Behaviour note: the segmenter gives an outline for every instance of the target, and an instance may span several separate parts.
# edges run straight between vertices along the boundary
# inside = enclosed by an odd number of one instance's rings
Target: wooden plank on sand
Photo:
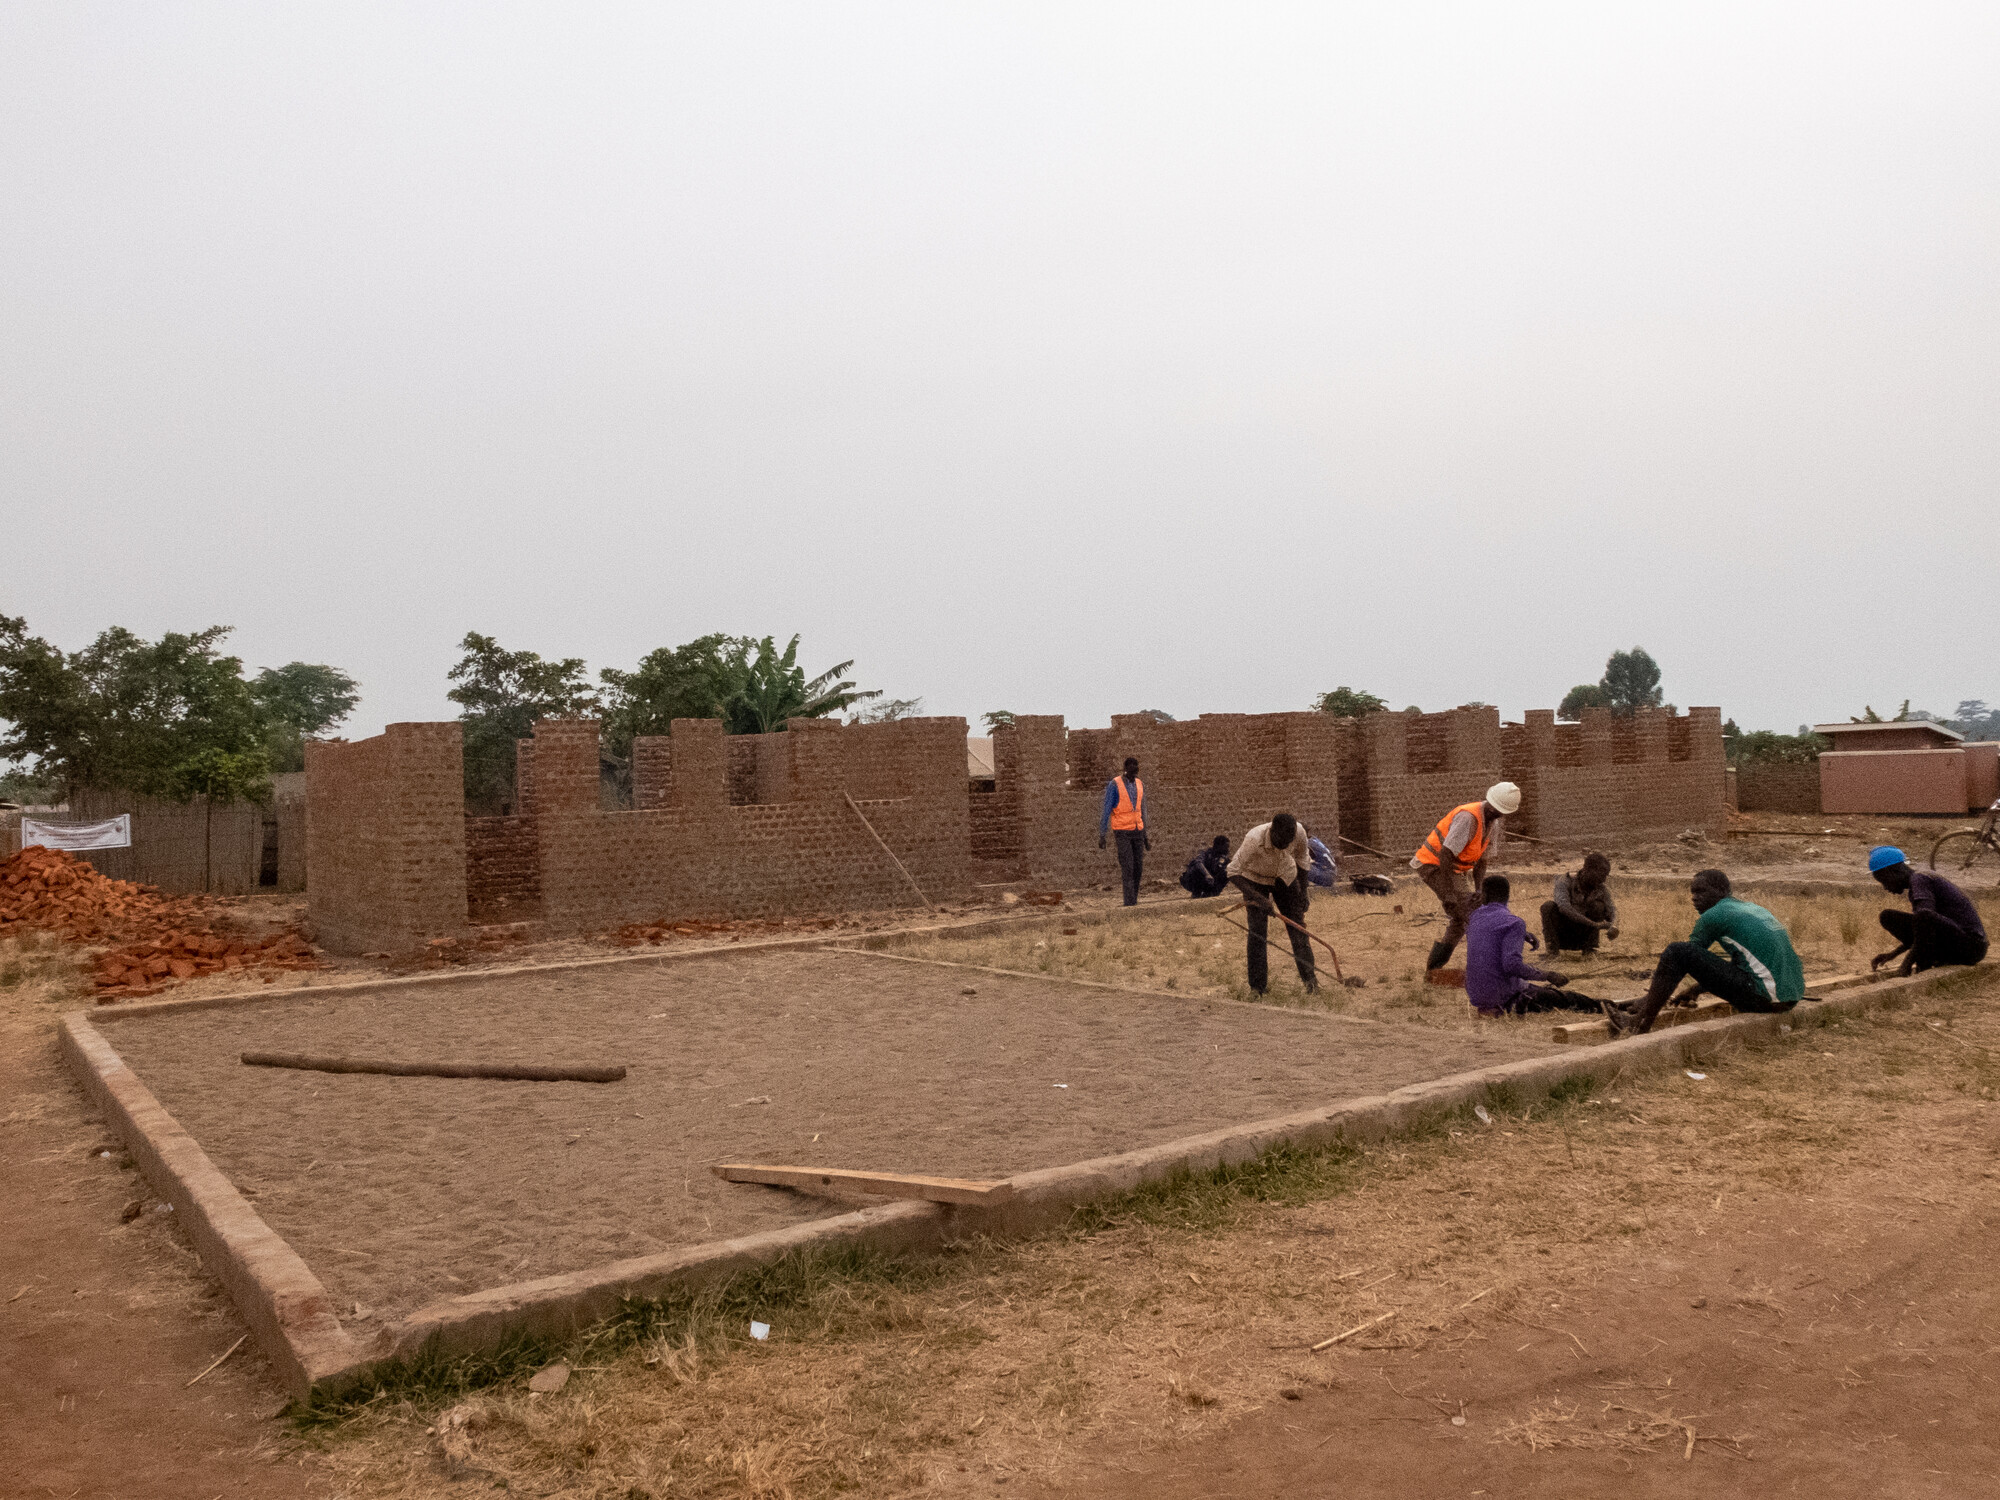
[[[1015,1188],[1010,1180],[988,1181],[797,1166],[735,1163],[712,1166],[712,1173],[727,1181],[785,1186],[813,1193],[835,1186],[876,1196],[968,1204],[995,1204],[1011,1198]]]
[[[1734,1008],[1724,1001],[1711,997],[1706,997],[1691,1007],[1666,1007],[1655,1020],[1653,1030],[1723,1018],[1734,1014]],[[1585,1044],[1610,1040],[1607,1022],[1600,1017],[1554,1026],[1552,1035],[1555,1041],[1567,1044]]]

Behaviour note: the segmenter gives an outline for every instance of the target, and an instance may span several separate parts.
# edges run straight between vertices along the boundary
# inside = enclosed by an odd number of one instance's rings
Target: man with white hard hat
[[[1432,946],[1426,961],[1426,971],[1439,969],[1448,962],[1465,933],[1468,916],[1479,903],[1478,892],[1485,877],[1488,858],[1496,852],[1503,837],[1505,818],[1518,810],[1523,796],[1515,783],[1503,781],[1490,787],[1482,800],[1463,804],[1447,811],[1421,845],[1409,865],[1437,896],[1447,918],[1445,933]],[[1471,876],[1469,888],[1460,878],[1468,870]]]

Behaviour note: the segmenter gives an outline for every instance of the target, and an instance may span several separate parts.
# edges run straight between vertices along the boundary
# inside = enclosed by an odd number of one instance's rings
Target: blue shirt
[[[1105,837],[1109,826],[1109,822],[1118,802],[1118,783],[1123,777],[1115,777],[1106,784],[1101,810],[1100,825],[1100,839]],[[1142,806],[1141,811],[1141,828],[1133,831],[1143,832],[1145,814]],[[1132,787],[1127,786],[1128,795],[1134,795]]]
[[[1467,924],[1465,985],[1469,1001],[1480,1011],[1498,1011],[1531,981],[1545,981],[1549,974],[1522,961],[1522,952],[1527,933],[1525,922],[1500,902],[1484,903],[1473,911]]]
[[[1332,888],[1337,878],[1337,867],[1334,857],[1326,845],[1317,838],[1308,837],[1308,847],[1312,857],[1312,863],[1308,873],[1308,879],[1313,885]]]

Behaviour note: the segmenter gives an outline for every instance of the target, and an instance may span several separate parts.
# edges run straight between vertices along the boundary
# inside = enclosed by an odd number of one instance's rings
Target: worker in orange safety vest
[[[1503,781],[1490,787],[1482,800],[1456,806],[1443,816],[1413,856],[1410,866],[1437,896],[1448,920],[1444,935],[1431,946],[1425,970],[1438,970],[1448,962],[1465,932],[1469,913],[1478,906],[1488,858],[1496,851],[1504,833],[1504,819],[1519,809],[1522,793],[1514,783]],[[1459,878],[1467,870],[1472,874],[1469,889]]]
[[[1116,834],[1117,854],[1123,880],[1124,906],[1136,906],[1138,888],[1142,877],[1144,853],[1151,848],[1145,820],[1145,785],[1137,776],[1139,763],[1134,757],[1124,759],[1122,775],[1107,783],[1101,810],[1099,848],[1105,848],[1107,830]]]

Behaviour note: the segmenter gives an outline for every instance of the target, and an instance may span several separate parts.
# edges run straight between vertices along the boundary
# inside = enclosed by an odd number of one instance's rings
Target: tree
[[[781,653],[770,636],[758,640],[744,680],[723,706],[728,733],[770,733],[783,729],[788,718],[821,718],[840,712],[861,701],[882,696],[880,690],[858,690],[852,681],[838,679],[853,666],[852,660],[841,662],[809,681],[795,660],[800,637],[795,634]]]
[[[1556,717],[1561,721],[1575,722],[1580,720],[1585,710],[1611,708],[1608,692],[1599,684],[1580,684],[1570,689],[1556,709]]]
[[[1985,700],[1961,700],[1950,724],[1971,741],[1987,741],[2000,739],[2000,710],[1989,709]]]
[[[1366,714],[1386,710],[1387,701],[1373,693],[1352,689],[1343,685],[1331,691],[1320,694],[1313,702],[1312,709],[1340,718],[1359,718]]]
[[[1803,763],[1816,760],[1819,754],[1831,747],[1832,741],[1802,726],[1800,734],[1788,735],[1772,731],[1757,731],[1725,737],[1725,756],[1730,763],[1740,765],[1782,763]]]
[[[719,634],[705,635],[676,648],[658,648],[644,656],[633,673],[608,668],[598,674],[606,689],[605,748],[617,758],[629,758],[634,737],[669,734],[673,719],[725,718],[725,704],[746,680],[755,640]]]
[[[1162,710],[1154,709],[1139,710],[1140,716],[1151,718],[1157,724],[1164,724],[1177,722],[1173,717]]]
[[[28,633],[24,619],[0,617],[0,716],[10,727],[0,742],[0,758],[29,761],[37,779],[59,783],[66,792],[85,786],[115,787],[155,796],[174,796],[174,770],[207,748],[238,755],[264,744],[264,718],[243,676],[241,660],[217,649],[231,628],[219,625],[189,634],[170,632],[151,643],[120,627],[108,628],[84,649],[69,654]]]
[[[924,699],[919,697],[906,700],[886,699],[863,710],[850,722],[864,724],[888,722],[920,716],[924,705]]]
[[[536,720],[580,715],[599,709],[601,700],[585,679],[585,662],[578,658],[547,660],[532,652],[503,651],[495,639],[472,632],[461,641],[462,658],[447,674],[455,685],[446,696],[461,706],[464,746],[464,783],[467,799],[476,806],[495,807],[512,795],[515,776],[516,741],[531,734]]]
[[[1614,651],[1607,660],[1604,674],[1599,685],[1605,694],[1612,712],[1621,716],[1630,716],[1641,707],[1659,707],[1663,700],[1660,667],[1643,647],[1635,647],[1629,651]]]
[[[1016,722],[1017,716],[1013,711],[997,710],[984,713],[981,718],[990,735],[1002,727],[1011,727]]]
[[[212,813],[217,803],[228,805],[240,800],[264,803],[270,799],[269,762],[264,747],[256,746],[236,754],[211,747],[202,749],[172,769],[163,788],[176,801],[190,801],[197,796],[204,797],[204,892],[210,888],[212,864]]]
[[[349,716],[359,700],[358,685],[352,677],[333,666],[295,661],[279,668],[266,668],[249,681],[251,695],[264,719],[266,743],[273,772],[296,772],[304,769],[304,740],[321,736]]]

